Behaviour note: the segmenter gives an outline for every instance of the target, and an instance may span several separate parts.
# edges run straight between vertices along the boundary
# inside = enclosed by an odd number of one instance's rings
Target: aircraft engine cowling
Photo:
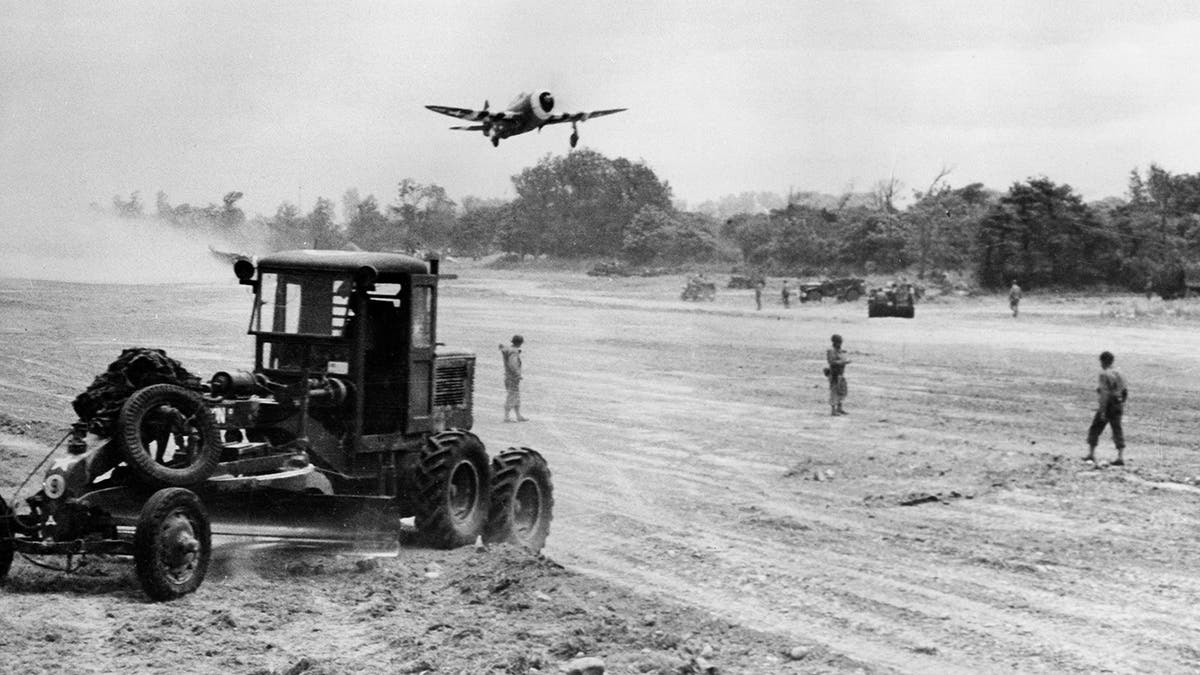
[[[544,121],[549,118],[553,111],[555,102],[552,94],[548,91],[543,90],[530,95],[529,100],[529,107],[536,118],[540,121]]]

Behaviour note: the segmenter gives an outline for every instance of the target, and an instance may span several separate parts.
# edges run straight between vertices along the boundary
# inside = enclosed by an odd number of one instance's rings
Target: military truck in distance
[[[703,300],[710,301],[714,301],[716,294],[716,284],[702,277],[690,277],[681,293],[680,300],[697,301]]]
[[[14,553],[133,556],[140,584],[151,598],[165,600],[192,592],[201,584],[209,562],[212,532],[323,539],[398,538],[402,519],[411,517],[418,535],[432,546],[454,547],[478,540],[507,541],[538,551],[548,535],[553,505],[551,474],[541,454],[525,447],[508,448],[489,461],[483,443],[471,431],[475,355],[437,343],[438,260],[424,261],[401,254],[302,250],[236,261],[233,271],[254,295],[248,332],[255,340],[253,369],[218,372],[206,382],[159,382],[136,389],[118,406],[111,434],[85,420],[76,424],[67,451],[45,474],[41,490],[26,500],[28,509],[19,514],[0,501],[0,582],[8,572]]]
[[[755,273],[747,274],[735,273],[731,274],[730,279],[726,287],[729,289],[753,289],[757,285],[766,283],[766,279],[764,275]]]
[[[799,285],[799,297],[802,302],[819,302],[826,298],[833,298],[840,302],[855,302],[866,293],[865,279],[857,278],[838,278],[836,279],[827,279],[817,282],[804,282]]]
[[[1200,294],[1200,283],[1190,280],[1194,278],[1195,267],[1192,268],[1193,275],[1189,275],[1188,265],[1180,264],[1170,265],[1148,277],[1146,285],[1146,291],[1148,295],[1152,293],[1157,294],[1164,300],[1171,300],[1183,298]]]
[[[915,318],[915,304],[920,294],[916,286],[910,283],[890,284],[884,287],[872,289],[868,297],[868,318],[886,317]]]

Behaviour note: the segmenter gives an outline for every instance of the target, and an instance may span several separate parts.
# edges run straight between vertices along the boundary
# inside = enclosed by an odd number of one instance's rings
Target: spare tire
[[[220,444],[214,419],[199,393],[173,384],[157,384],[135,391],[123,405],[117,420],[117,438],[123,457],[139,478],[151,487],[185,487],[201,483],[212,474],[220,460]]]

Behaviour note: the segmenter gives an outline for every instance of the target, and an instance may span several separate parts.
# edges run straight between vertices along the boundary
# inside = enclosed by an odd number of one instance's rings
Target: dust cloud
[[[230,247],[226,243],[202,233],[193,235],[171,227],[155,219],[125,219],[98,213],[37,214],[33,216],[0,211],[0,277],[88,283],[132,284],[193,283],[223,282],[229,279],[229,266],[211,254],[209,247],[227,251]]]

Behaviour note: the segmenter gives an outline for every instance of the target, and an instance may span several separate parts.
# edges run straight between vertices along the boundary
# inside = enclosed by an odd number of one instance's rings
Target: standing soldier
[[[785,309],[790,308],[790,296],[791,292],[788,281],[784,279],[782,287],[782,302],[785,308]]]
[[[762,295],[765,285],[765,281],[759,279],[754,286],[755,301],[757,310],[762,310]]]
[[[1022,291],[1015,278],[1012,282],[1009,292],[1009,304],[1014,318],[1018,316],[1018,309],[1019,303],[1022,298]]]
[[[828,366],[825,372],[829,379],[831,416],[843,415],[848,414],[843,408],[843,403],[848,391],[848,387],[844,373],[846,365],[850,363],[842,349],[842,336],[835,334],[831,336],[832,347],[827,350],[827,358]]]
[[[1118,467],[1124,465],[1123,457],[1125,446],[1122,424],[1123,406],[1128,394],[1124,380],[1117,370],[1112,367],[1114,356],[1111,352],[1103,351],[1099,358],[1101,366],[1098,381],[1098,407],[1088,433],[1087,440],[1089,447],[1089,453],[1083,460],[1094,462],[1095,449],[1100,436],[1106,425],[1111,425],[1112,437],[1117,450],[1117,459],[1110,464]]]
[[[511,337],[511,346],[499,345],[504,364],[506,396],[504,422],[513,422],[510,412],[515,414],[515,421],[520,422],[528,421],[520,413],[520,393],[519,388],[522,375],[521,347],[523,343],[523,337],[518,334]]]

